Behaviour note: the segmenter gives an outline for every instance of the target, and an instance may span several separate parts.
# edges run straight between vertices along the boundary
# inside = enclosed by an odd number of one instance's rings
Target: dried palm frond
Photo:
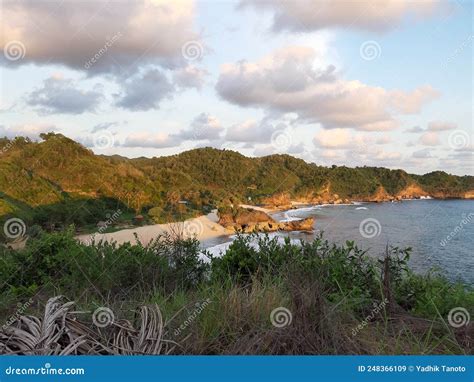
[[[79,321],[76,317],[76,313],[86,313],[84,312],[71,312],[74,302],[62,303],[63,297],[59,296],[48,300],[43,317],[39,318],[34,316],[19,316],[17,320],[13,325],[0,329],[0,354],[49,355],[92,354],[117,354],[132,355],[145,354],[149,355],[162,354],[169,354],[174,348],[176,343],[164,339],[164,322],[158,305],[141,307],[136,316],[136,328],[128,320],[119,320],[103,330],[92,324]]]
[[[1,354],[10,353],[37,355],[61,355],[77,353],[79,349],[83,351],[86,340],[87,334],[80,331],[75,332],[74,328],[79,329],[79,327],[70,324],[74,321],[73,315],[70,310],[74,304],[73,302],[62,303],[63,297],[58,296],[48,300],[45,307],[45,311],[42,319],[34,316],[20,316],[14,324],[3,328],[0,332],[0,350]]]
[[[149,355],[168,354],[174,349],[176,343],[164,339],[164,325],[162,315],[158,305],[152,306],[142,306],[136,315],[135,324],[138,326],[134,327],[128,320],[121,320],[113,324],[111,330],[112,333],[109,335],[108,346],[113,354],[132,355],[145,354]]]

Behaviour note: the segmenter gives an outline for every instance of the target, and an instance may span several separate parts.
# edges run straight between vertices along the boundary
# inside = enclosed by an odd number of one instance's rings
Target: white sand
[[[269,213],[277,211],[278,210],[272,209],[261,207],[251,205],[243,204],[238,205],[243,208],[256,210],[257,211],[265,212],[265,213],[269,214]]]
[[[133,244],[137,243],[134,234],[136,234],[141,243],[145,245],[156,238],[157,236],[166,232],[173,233],[182,233],[184,238],[196,237],[199,241],[204,241],[224,235],[230,234],[224,227],[217,223],[218,219],[216,211],[213,211],[212,213],[182,222],[178,222],[172,223],[151,225],[122,230],[110,233],[97,233],[77,236],[76,238],[82,243],[89,244],[93,238],[97,242],[102,241],[115,242],[118,244],[129,242]]]

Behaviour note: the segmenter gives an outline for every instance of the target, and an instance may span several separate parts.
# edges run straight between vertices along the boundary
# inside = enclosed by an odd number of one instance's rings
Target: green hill
[[[161,221],[184,218],[207,211],[220,205],[241,202],[284,204],[292,199],[313,203],[336,202],[347,200],[367,200],[378,201],[427,195],[443,198],[461,198],[471,196],[474,189],[474,176],[459,177],[439,171],[420,176],[409,174],[404,171],[372,167],[326,167],[308,163],[288,155],[273,155],[260,158],[248,158],[234,151],[205,148],[192,150],[168,157],[130,159],[116,155],[112,156],[95,155],[92,151],[63,135],[49,133],[42,135],[42,142],[33,142],[26,138],[18,137],[12,140],[0,139],[0,214],[2,221],[10,217],[18,217],[32,224],[39,224],[46,228],[60,228],[72,223],[79,227],[96,224],[118,209],[124,212],[122,219],[129,219],[134,214],[142,213],[145,220]]]

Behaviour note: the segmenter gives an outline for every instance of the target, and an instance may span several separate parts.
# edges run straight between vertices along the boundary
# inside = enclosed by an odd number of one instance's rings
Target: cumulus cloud
[[[83,90],[79,89],[77,83],[70,79],[65,79],[59,76],[53,76],[43,81],[42,86],[29,93],[26,97],[27,104],[37,108],[40,113],[47,114],[55,113],[72,114],[81,114],[85,112],[94,112],[103,98],[98,86],[92,90]]]
[[[419,143],[426,146],[435,146],[440,145],[439,135],[437,132],[427,131],[421,135],[419,139]]]
[[[195,13],[193,0],[166,1],[162,0],[112,1],[98,0],[91,2],[54,0],[50,1],[21,0],[2,2],[2,33],[0,37],[0,46],[3,50],[10,41],[20,41],[25,49],[26,53],[22,60],[10,61],[1,56],[0,61],[3,65],[44,64],[61,64],[77,70],[88,70],[89,74],[105,72],[131,72],[135,67],[150,63],[158,63],[167,67],[176,67],[185,65],[185,60],[182,54],[182,46],[187,42],[193,40],[202,45],[201,36],[192,29]],[[98,60],[88,67],[87,63],[99,54]]]
[[[253,120],[248,120],[238,124],[229,127],[225,136],[226,141],[253,143],[271,143],[272,135],[277,131],[284,130],[288,127],[283,123],[277,123],[275,126],[264,119],[260,122]]]
[[[176,138],[172,136],[167,134],[159,133],[138,132],[130,134],[126,137],[122,145],[123,147],[136,148],[136,147],[143,148],[165,148],[178,146],[181,143]]]
[[[193,119],[188,130],[182,130],[176,135],[176,139],[177,138],[184,140],[215,140],[219,139],[224,129],[219,121],[216,117],[211,115],[207,113],[202,113]]]
[[[394,28],[401,24],[406,16],[414,16],[420,19],[430,16],[442,9],[440,0],[409,1],[411,0],[390,0],[378,1],[362,0],[341,2],[332,0],[278,0],[270,1],[244,0],[240,2],[244,6],[251,6],[259,10],[270,11],[273,16],[272,29],[276,31],[290,31],[303,32],[335,27],[357,29],[373,31],[386,31]]]
[[[382,135],[384,136],[378,137],[376,138],[375,143],[378,144],[382,145],[391,143],[392,142],[391,137],[387,135]]]
[[[162,100],[167,98],[171,98],[174,90],[173,86],[165,74],[160,69],[152,68],[125,81],[122,86],[122,93],[115,96],[116,98],[116,105],[123,108],[135,111],[144,111],[159,108],[159,105]]]
[[[201,89],[205,82],[205,77],[209,74],[206,70],[189,65],[184,68],[179,69],[174,72],[173,76],[173,80],[176,85],[182,88],[192,88]]]
[[[411,92],[406,92],[398,90],[392,91],[390,95],[390,102],[395,109],[405,114],[415,114],[420,112],[422,106],[426,103],[438,97],[440,92],[438,92],[430,86],[423,86],[416,89]]]
[[[428,125],[428,130],[433,131],[438,131],[453,130],[457,128],[457,124],[448,122],[436,121],[430,121]]]
[[[101,131],[107,130],[112,127],[120,125],[120,123],[118,122],[104,122],[106,123],[101,123],[97,124],[91,129],[91,133],[95,133]]]
[[[423,149],[413,152],[412,157],[415,158],[420,159],[424,159],[433,158],[432,154],[430,149],[426,148],[427,149]]]
[[[14,125],[9,128],[5,128],[4,126],[0,126],[0,137],[14,138],[20,136],[24,137],[28,137],[32,139],[39,139],[40,134],[44,133],[53,132],[57,132],[58,130],[55,125],[47,123],[31,123],[29,124],[24,124]]]
[[[420,133],[425,131],[424,129],[419,126],[415,126],[405,130],[406,133]]]
[[[274,144],[257,144],[253,151],[253,155],[258,157],[271,155],[276,154],[288,154],[298,156],[301,154],[307,154],[304,144],[302,142],[298,143],[292,144],[287,147],[281,148]],[[305,158],[306,160],[311,161],[311,158]],[[251,148],[252,146],[250,143],[248,148]]]
[[[399,125],[393,114],[418,112],[422,105],[435,97],[438,93],[429,86],[424,86],[409,92],[398,90],[391,90],[367,85],[359,81],[343,79],[332,65],[322,68],[315,67],[316,53],[312,48],[294,46],[281,49],[255,62],[240,61],[234,64],[226,64],[222,66],[216,88],[221,97],[228,101],[241,106],[261,107],[269,111],[284,113],[295,112],[301,120],[320,123],[326,128],[352,128],[368,131],[382,131],[394,129]]]
[[[344,129],[333,129],[331,130],[322,130],[317,133],[313,140],[314,144],[317,146],[328,149],[340,149],[349,148],[352,143],[352,134],[348,130]]]

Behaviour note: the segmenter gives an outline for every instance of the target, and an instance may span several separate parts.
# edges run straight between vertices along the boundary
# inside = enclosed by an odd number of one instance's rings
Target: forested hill
[[[344,166],[323,167],[286,155],[273,155],[260,158],[248,158],[234,151],[205,148],[192,150],[168,157],[130,159],[118,156],[106,156],[98,155],[74,141],[59,134],[42,134],[42,141],[35,142],[19,137],[12,140],[0,139],[0,217],[16,216],[42,224],[54,224],[58,222],[71,222],[79,225],[98,221],[105,211],[122,210],[159,220],[171,216],[184,216],[207,211],[217,206],[244,201],[255,203],[285,204],[291,199],[315,203],[354,200],[371,200],[376,201],[425,196],[444,198],[460,198],[473,197],[474,176],[455,176],[439,171],[420,176],[409,174],[404,171],[372,167],[349,168]]]

